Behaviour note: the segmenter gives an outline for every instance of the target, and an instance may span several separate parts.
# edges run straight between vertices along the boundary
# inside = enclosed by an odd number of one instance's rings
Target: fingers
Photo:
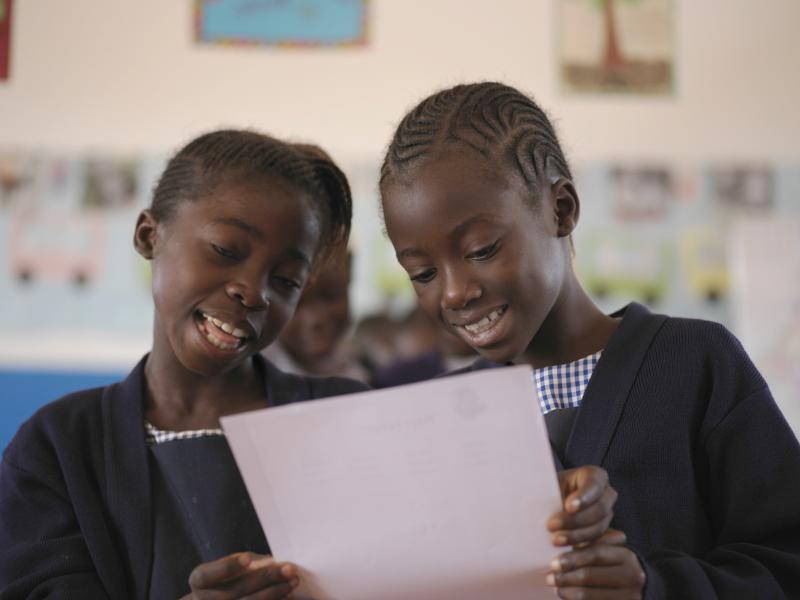
[[[203,589],[213,586],[231,579],[247,571],[252,562],[257,556],[252,553],[238,553],[226,556],[217,560],[198,565],[191,573],[189,579],[189,584],[192,589]]]
[[[557,596],[564,600],[641,600],[642,596],[641,591],[629,590],[611,590],[599,588],[592,589],[582,588],[558,588],[556,591]]]
[[[591,465],[580,467],[559,472],[559,481],[564,499],[565,510],[570,513],[578,512],[581,508],[597,501],[601,497],[608,486],[608,474],[604,469]]]
[[[262,598],[271,600],[286,597],[299,583],[296,566],[288,563],[273,563],[265,567],[253,570],[220,587],[228,593],[230,598],[243,598],[251,596],[261,599]]]
[[[224,600],[243,598],[250,598],[264,600],[272,600],[287,597],[299,582],[297,567],[289,563],[278,563],[271,557],[247,552],[230,555],[217,560],[201,564],[192,571],[189,582],[194,597]]]
[[[600,500],[574,514],[560,513],[552,516],[547,525],[552,534],[552,541],[555,546],[577,545],[594,541],[602,536],[608,528],[614,515],[612,507],[616,499],[616,492],[610,487]]]
[[[613,518],[613,508],[618,496],[616,491],[608,483],[607,472],[599,467],[587,466],[563,471],[559,475],[562,492],[565,496],[564,503],[565,510],[553,515],[547,523],[547,527],[551,531],[553,544],[557,546],[578,545],[594,541],[604,533]]]
[[[645,574],[635,554],[624,546],[605,543],[597,543],[585,548],[568,552],[555,559],[550,565],[551,569],[546,580],[549,585],[557,587],[559,597],[571,599],[600,600],[607,598],[640,598],[645,581]],[[616,542],[620,539],[619,532],[612,531],[605,539]]]

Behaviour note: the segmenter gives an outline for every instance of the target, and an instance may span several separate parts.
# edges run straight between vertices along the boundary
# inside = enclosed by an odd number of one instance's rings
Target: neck
[[[572,362],[605,348],[619,321],[604,314],[592,301],[585,292],[570,269],[558,298],[539,330],[524,353],[516,362],[528,363],[536,368]]]
[[[265,405],[263,382],[251,357],[238,367],[224,373],[209,375],[193,372],[183,366],[172,352],[163,350],[162,345],[155,343],[145,365],[146,399],[146,418],[157,427],[177,430],[219,427],[219,416],[245,411]]]

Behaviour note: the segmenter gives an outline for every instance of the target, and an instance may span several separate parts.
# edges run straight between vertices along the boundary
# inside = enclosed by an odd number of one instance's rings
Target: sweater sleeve
[[[45,469],[38,475],[13,463],[7,453],[0,465],[0,597],[9,599],[36,598],[71,599],[104,599],[109,597],[101,583],[63,485],[56,479],[49,481]]]
[[[704,444],[708,463],[707,504],[717,543],[706,555],[699,558],[673,551],[650,552],[642,561],[647,577],[645,598],[649,600],[678,598],[707,600],[717,598],[800,598],[800,486],[800,448],[797,439],[775,403],[768,389],[764,387],[754,392],[737,404],[706,436]]]

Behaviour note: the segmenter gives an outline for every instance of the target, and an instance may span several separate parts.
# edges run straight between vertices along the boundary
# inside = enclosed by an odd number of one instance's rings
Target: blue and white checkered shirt
[[[594,369],[602,353],[602,350],[571,363],[549,366],[534,370],[534,378],[537,389],[542,415],[557,409],[568,408],[574,408],[579,406]]]

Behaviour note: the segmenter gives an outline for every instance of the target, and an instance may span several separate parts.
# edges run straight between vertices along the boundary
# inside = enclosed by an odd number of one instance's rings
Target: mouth
[[[238,350],[244,346],[248,340],[254,337],[246,331],[237,327],[232,323],[207,314],[197,310],[196,317],[196,323],[197,327],[206,340],[218,349],[225,351],[231,351]]]
[[[489,345],[495,342],[500,333],[498,326],[509,307],[506,303],[483,317],[470,322],[462,323],[450,323],[454,328],[467,343],[474,347],[480,347]]]

